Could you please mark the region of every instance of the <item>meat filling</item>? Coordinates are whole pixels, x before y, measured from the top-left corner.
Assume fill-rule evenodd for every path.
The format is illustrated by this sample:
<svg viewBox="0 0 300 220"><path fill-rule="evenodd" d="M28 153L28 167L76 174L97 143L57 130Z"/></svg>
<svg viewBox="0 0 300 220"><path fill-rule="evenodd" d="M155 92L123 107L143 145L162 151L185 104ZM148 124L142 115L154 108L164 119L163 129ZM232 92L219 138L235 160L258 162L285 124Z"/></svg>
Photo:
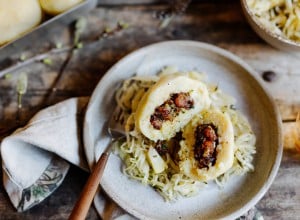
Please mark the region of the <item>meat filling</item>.
<svg viewBox="0 0 300 220"><path fill-rule="evenodd" d="M214 165L216 161L217 153L216 148L219 142L217 134L217 128L212 124L202 124L197 127L195 133L195 140L196 138L194 149L194 155L195 159L199 162L198 165L199 168L209 168L209 166L213 166Z"/></svg>
<svg viewBox="0 0 300 220"><path fill-rule="evenodd" d="M164 141L158 140L155 145L155 148L160 155L163 156L168 153L168 147L166 141Z"/></svg>
<svg viewBox="0 0 300 220"><path fill-rule="evenodd" d="M179 161L178 151L180 150L180 142L183 138L182 136L182 132L178 132L174 137L167 141L165 140L158 140L155 144L155 148L157 151L161 156L165 156L168 153L173 161L176 163Z"/></svg>
<svg viewBox="0 0 300 220"><path fill-rule="evenodd" d="M178 114L184 110L188 110L194 107L194 102L192 98L190 97L189 93L185 93L181 92L182 93L174 93L170 95L170 98L161 105L155 108L155 112L151 115L150 120L150 122L154 128L158 130L161 129L163 122L168 121L173 121L173 120Z"/></svg>

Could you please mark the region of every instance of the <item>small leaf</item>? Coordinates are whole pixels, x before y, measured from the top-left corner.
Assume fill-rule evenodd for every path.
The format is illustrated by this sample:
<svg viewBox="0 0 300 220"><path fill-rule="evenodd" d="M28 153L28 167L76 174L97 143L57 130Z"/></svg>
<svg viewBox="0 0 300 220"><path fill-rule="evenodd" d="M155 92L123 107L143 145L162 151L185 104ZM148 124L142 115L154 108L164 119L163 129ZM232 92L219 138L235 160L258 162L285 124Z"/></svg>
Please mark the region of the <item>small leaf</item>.
<svg viewBox="0 0 300 220"><path fill-rule="evenodd" d="M26 56L25 54L21 54L20 59L19 57L20 61L25 61L27 57Z"/></svg>
<svg viewBox="0 0 300 220"><path fill-rule="evenodd" d="M4 75L4 79L8 80L12 78L12 74L11 73L7 73Z"/></svg>
<svg viewBox="0 0 300 220"><path fill-rule="evenodd" d="M81 17L76 21L75 26L74 41L74 45L77 45L79 43L80 37L84 31L86 27L87 22L85 18L83 17Z"/></svg>
<svg viewBox="0 0 300 220"><path fill-rule="evenodd" d="M18 94L25 94L27 90L28 80L27 74L25 73L21 73L18 78L17 85L17 90Z"/></svg>
<svg viewBox="0 0 300 220"><path fill-rule="evenodd" d="M32 196L34 196L36 198L40 196L41 197L43 197L47 191L42 187L44 186L34 185L32 188Z"/></svg>
<svg viewBox="0 0 300 220"><path fill-rule="evenodd" d="M61 49L63 44L61 42L57 42L55 46L56 46L57 49Z"/></svg>
<svg viewBox="0 0 300 220"><path fill-rule="evenodd" d="M18 107L19 109L22 108L22 97L26 92L27 91L28 79L27 75L25 73L21 73L18 78L17 85L18 101Z"/></svg>
<svg viewBox="0 0 300 220"><path fill-rule="evenodd" d="M82 42L78 42L75 46L77 46L75 47L79 49L83 47L83 43Z"/></svg>
<svg viewBox="0 0 300 220"><path fill-rule="evenodd" d="M121 21L119 21L118 24L122 29L127 29L129 26L129 24L125 22Z"/></svg>
<svg viewBox="0 0 300 220"><path fill-rule="evenodd" d="M77 31L83 31L85 28L87 23L85 18L84 17L80 17L76 22L75 27Z"/></svg>
<svg viewBox="0 0 300 220"><path fill-rule="evenodd" d="M161 28L159 29L164 29L165 28L169 25L172 20L174 16L175 15L170 15L172 16L169 16L163 19L162 22L161 22L159 27Z"/></svg>
<svg viewBox="0 0 300 220"><path fill-rule="evenodd" d="M113 31L112 30L110 27L106 27L104 30L105 33L109 33Z"/></svg>
<svg viewBox="0 0 300 220"><path fill-rule="evenodd" d="M43 63L47 65L51 65L52 64L52 60L50 58L46 58L42 60Z"/></svg>

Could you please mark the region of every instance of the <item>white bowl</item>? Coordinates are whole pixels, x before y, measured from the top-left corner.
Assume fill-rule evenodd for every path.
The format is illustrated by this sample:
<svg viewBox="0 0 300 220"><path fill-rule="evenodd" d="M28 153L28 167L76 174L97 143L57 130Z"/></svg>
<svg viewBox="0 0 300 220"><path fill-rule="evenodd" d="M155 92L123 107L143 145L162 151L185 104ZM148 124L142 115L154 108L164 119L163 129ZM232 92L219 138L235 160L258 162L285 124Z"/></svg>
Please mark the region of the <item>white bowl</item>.
<svg viewBox="0 0 300 220"><path fill-rule="evenodd" d="M245 16L248 22L254 31L264 40L275 48L289 52L300 52L300 43L298 43L275 33L270 30L263 25L261 23L259 20L251 10L248 5L246 0L241 0L241 5Z"/></svg>

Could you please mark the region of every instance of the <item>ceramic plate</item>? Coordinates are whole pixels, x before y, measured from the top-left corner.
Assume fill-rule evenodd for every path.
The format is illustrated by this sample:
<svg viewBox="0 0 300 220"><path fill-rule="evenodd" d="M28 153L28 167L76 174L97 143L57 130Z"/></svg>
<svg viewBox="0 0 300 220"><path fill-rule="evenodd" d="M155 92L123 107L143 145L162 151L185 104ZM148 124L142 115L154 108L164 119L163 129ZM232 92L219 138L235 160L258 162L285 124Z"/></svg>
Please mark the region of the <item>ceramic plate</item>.
<svg viewBox="0 0 300 220"><path fill-rule="evenodd" d="M214 219L218 218L233 219L240 216L257 203L267 190L275 177L280 163L282 152L280 120L278 112L271 98L266 92L258 79L248 65L232 54L222 49L203 43L188 41L169 41L148 46L129 54L112 67L105 75L97 86L91 98L86 114L84 126L84 141L86 154L90 168L110 141L106 130L106 122L115 107L114 98L114 91L123 80L136 74L141 75L157 74L164 66L175 66L182 70L197 70L208 74L208 81L218 85L224 91L237 99L237 107L249 120L257 139L257 153L254 160L255 171L244 176L231 178L221 190L214 184L210 184L195 197L181 199L173 203L168 203L153 189L127 177L121 172L122 162L117 155L111 155L104 173L101 185L110 197L124 209L138 218L143 219Z"/></svg>

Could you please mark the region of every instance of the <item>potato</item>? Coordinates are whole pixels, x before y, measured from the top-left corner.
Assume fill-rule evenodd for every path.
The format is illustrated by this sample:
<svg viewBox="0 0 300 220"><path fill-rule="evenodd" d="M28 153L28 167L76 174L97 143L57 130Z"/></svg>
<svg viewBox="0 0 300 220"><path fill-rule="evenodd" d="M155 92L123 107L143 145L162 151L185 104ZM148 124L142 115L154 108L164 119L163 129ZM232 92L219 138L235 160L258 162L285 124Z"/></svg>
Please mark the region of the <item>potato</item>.
<svg viewBox="0 0 300 220"><path fill-rule="evenodd" d="M155 141L160 140L167 140L173 137L180 129L186 125L193 116L203 109L208 107L210 104L210 100L208 95L208 91L206 87L203 83L199 81L183 75L170 74L165 76L161 77L158 82L149 89L142 99L138 105L136 113L136 126L142 134L151 140ZM160 106L168 100L172 94L177 94L179 93L189 93L190 97L194 101L194 106L189 109L184 109L177 114L172 120L167 120L162 123L162 127L159 129L155 128L151 122L151 119L156 110L156 108Z"/></svg>
<svg viewBox="0 0 300 220"><path fill-rule="evenodd" d="M56 15L61 13L69 9L83 1L84 0L39 0L40 2L40 4L45 13L52 15Z"/></svg>
<svg viewBox="0 0 300 220"><path fill-rule="evenodd" d="M153 169L156 174L159 173L163 172L167 167L166 163L165 162L156 150L155 148L151 147L150 147L147 153L147 159Z"/></svg>
<svg viewBox="0 0 300 220"><path fill-rule="evenodd" d="M0 45L8 42L18 37L27 32L40 23L42 19L42 11L40 6L38 0L0 0Z"/></svg>
<svg viewBox="0 0 300 220"><path fill-rule="evenodd" d="M218 110L211 109L203 112L192 119L189 123L183 130L183 141L180 142L181 148L179 152L179 156L180 160L179 165L181 171L186 175L196 180L205 181L213 180L224 173L232 167L234 158L234 132L232 123L228 115ZM216 134L218 138L218 143L215 149L216 151L216 159L215 164L210 164L206 167L200 168L199 165L199 161L195 159L195 148L196 141L195 134L196 128L200 125L211 125L215 126L216 130Z"/></svg>

